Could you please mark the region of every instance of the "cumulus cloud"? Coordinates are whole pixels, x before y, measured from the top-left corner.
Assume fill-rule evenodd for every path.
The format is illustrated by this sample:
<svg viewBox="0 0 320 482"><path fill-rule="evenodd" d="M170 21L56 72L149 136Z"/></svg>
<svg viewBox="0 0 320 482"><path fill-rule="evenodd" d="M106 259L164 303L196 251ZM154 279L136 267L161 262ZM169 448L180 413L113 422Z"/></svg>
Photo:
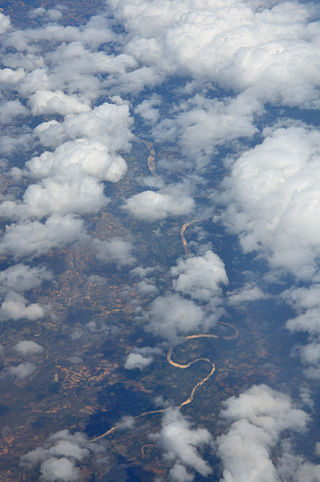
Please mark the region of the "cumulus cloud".
<svg viewBox="0 0 320 482"><path fill-rule="evenodd" d="M34 354L38 354L42 352L43 351L43 347L37 343L31 340L22 340L15 345L14 349L19 353L23 355Z"/></svg>
<svg viewBox="0 0 320 482"><path fill-rule="evenodd" d="M74 141L68 141L61 145L53 152L47 151L27 162L24 173L33 179L39 179L39 183L29 185L24 193L22 202L18 203L10 200L3 202L0 208L0 213L10 218L44 217L54 213L67 214L75 213L82 214L96 212L107 204L108 200L104 195L104 188L101 181L117 182L125 175L127 168L126 163L122 157L110 153L107 147L99 142L86 139L78 139ZM17 176L20 172L15 167L11 172Z"/></svg>
<svg viewBox="0 0 320 482"><path fill-rule="evenodd" d="M19 292L32 289L33 288L41 286L42 282L52 279L52 274L48 271L46 267L31 267L22 263L17 264L4 270L0 272L0 291L6 292L12 290Z"/></svg>
<svg viewBox="0 0 320 482"><path fill-rule="evenodd" d="M29 104L31 108L31 112L35 115L52 114L58 114L65 115L71 113L77 113L89 110L89 106L81 102L74 96L67 95L60 91L51 91L39 90L29 98Z"/></svg>
<svg viewBox="0 0 320 482"><path fill-rule="evenodd" d="M203 256L193 256L186 259L182 259L178 260L177 265L171 268L171 274L177 278L173 280L173 286L175 290L196 300L208 302L214 297L220 297L222 293L221 286L227 284L228 280L224 264L220 258L210 250L207 250Z"/></svg>
<svg viewBox="0 0 320 482"><path fill-rule="evenodd" d="M125 161L119 156L111 155L107 147L98 141L93 141L83 138L73 141L69 141L59 146L54 152L46 151L38 157L32 159L26 163L26 168L25 173L33 178L43 178L56 175L72 176L77 175L86 175L96 177L99 179L111 182L117 182L123 177L126 172L127 168Z"/></svg>
<svg viewBox="0 0 320 482"><path fill-rule="evenodd" d="M49 481L74 481L79 480L80 475L79 464L82 460L86 458L91 454L99 452L100 446L96 443L89 443L85 435L79 432L72 434L67 430L62 430L49 437L43 446L29 452L21 458L21 465L29 467L40 465L40 472L41 476L40 480Z"/></svg>
<svg viewBox="0 0 320 482"><path fill-rule="evenodd" d="M245 252L261 251L267 256L271 266L283 268L292 272L298 277L303 278L312 276L316 270L316 259L319 255L320 232L317 221L319 206L318 188L320 172L318 165L320 138L318 131L304 126L294 126L286 128L277 128L266 133L265 141L241 155L232 165L231 174L224 182L224 197L227 207L224 218L234 232L239 234L241 244Z"/></svg>
<svg viewBox="0 0 320 482"><path fill-rule="evenodd" d="M218 453L221 458L224 467L222 480L226 482L251 482L278 482L279 478L276 467L272 461L270 453L272 448L276 446L283 431L291 430L300 432L305 430L309 417L304 411L295 408L290 398L283 393L273 390L265 385L255 385L237 397L232 397L224 402L224 408L221 415L226 422L231 424L227 432L216 439Z"/></svg>
<svg viewBox="0 0 320 482"><path fill-rule="evenodd" d="M11 291L6 295L5 299L2 304L0 310L0 320L13 320L26 319L34 321L44 316L45 312L44 308L36 303L34 303L27 305L27 300L22 296L16 293Z"/></svg>
<svg viewBox="0 0 320 482"><path fill-rule="evenodd" d="M309 333L312 335L320 335L320 322L319 318L320 308L320 284L316 283L308 287L298 288L292 288L284 292L282 296L288 302L298 311L298 316L291 318L293 319L288 320L286 326L291 331L304 331Z"/></svg>
<svg viewBox="0 0 320 482"><path fill-rule="evenodd" d="M82 238L85 234L82 220L71 215L61 216L54 214L43 223L36 221L24 222L20 224L12 224L7 226L3 237L0 242L0 253L12 255L15 258L20 258L24 256L38 256L47 252L53 248L60 248Z"/></svg>
<svg viewBox="0 0 320 482"><path fill-rule="evenodd" d="M161 2L141 0L124 3L118 0L111 0L111 4L118 19L123 22L129 35L126 51L151 68L155 66L168 74L188 75L196 79L208 79L215 84L236 91L251 91L252 96L271 101L279 101L289 105L310 105L317 106L318 51L317 44L319 25L313 23L314 11L312 6L293 2L265 4L256 9L254 4L245 1L205 2L174 0Z"/></svg>
<svg viewBox="0 0 320 482"><path fill-rule="evenodd" d="M146 367L150 365L152 363L153 359L152 357L146 357L139 353L130 353L127 358L124 367L125 369L132 370L137 369L142 370Z"/></svg>
<svg viewBox="0 0 320 482"><path fill-rule="evenodd" d="M294 452L291 445L289 441L285 441L282 445L283 453L281 457L279 465L278 470L281 480L289 480L295 482L305 481L308 482L316 482L320 477L320 465L314 464L310 462L305 460L299 455Z"/></svg>
<svg viewBox="0 0 320 482"><path fill-rule="evenodd" d="M208 323L204 313L201 307L196 305L193 301L183 298L175 294L167 294L169 295L157 297L151 304L149 312L149 322L146 328L161 337L172 341L177 340L181 336L198 331L202 327Z"/></svg>
<svg viewBox="0 0 320 482"><path fill-rule="evenodd" d="M50 481L60 480L65 481L75 481L79 480L80 474L79 470L74 463L65 457L58 458L50 457L41 464L41 480Z"/></svg>
<svg viewBox="0 0 320 482"><path fill-rule="evenodd" d="M199 452L203 447L211 443L211 435L205 428L193 428L191 424L181 413L179 409L170 407L165 410L162 422L161 432L151 435L152 440L155 440L161 446L165 453L165 457L169 460L175 462L173 467L170 472L170 476L172 480L181 481L193 480L192 475L187 471L186 467L197 472L204 477L208 476L212 471L208 464L201 456ZM182 478L185 474L187 478Z"/></svg>
<svg viewBox="0 0 320 482"><path fill-rule="evenodd" d="M179 216L188 214L193 210L194 202L192 198L188 196L178 193L180 192L164 193L147 190L132 196L125 203L125 208L133 217L150 222L164 219L169 216Z"/></svg>
<svg viewBox="0 0 320 482"><path fill-rule="evenodd" d="M144 120L144 121L149 122L153 124L158 120L160 116L159 111L157 107L161 102L161 99L159 95L153 94L150 98L145 100L135 108L135 113L140 115Z"/></svg>
<svg viewBox="0 0 320 482"><path fill-rule="evenodd" d="M228 292L228 303L232 305L237 305L243 303L255 301L267 298L269 296L262 291L258 286L253 283L246 283L243 287L239 289L234 291Z"/></svg>
<svg viewBox="0 0 320 482"><path fill-rule="evenodd" d="M37 366L32 363L28 362L24 362L16 366L11 366L2 370L1 377L12 376L19 380L21 380L32 375L35 371Z"/></svg>
<svg viewBox="0 0 320 482"><path fill-rule="evenodd" d="M36 127L34 132L39 138L42 144L47 147L55 147L69 140L83 138L90 139L104 144L113 153L120 151L125 152L129 151L131 146L130 141L133 137L130 128L133 122L129 112L129 108L127 104L118 105L105 102L98 106L87 112L76 115L67 115L62 123L55 120L48 121L40 124Z"/></svg>
<svg viewBox="0 0 320 482"><path fill-rule="evenodd" d="M25 74L24 70L23 68L19 68L15 70L14 69L6 68L2 68L4 69L0 69L0 83L4 85L4 87L7 83L8 85L12 85L16 84L24 78Z"/></svg>
<svg viewBox="0 0 320 482"><path fill-rule="evenodd" d="M0 107L1 107L0 118L0 123L3 124L10 123L17 119L15 118L20 118L27 115L28 111L27 110L19 100L12 100L14 101L9 101L1 102Z"/></svg>
<svg viewBox="0 0 320 482"><path fill-rule="evenodd" d="M161 142L177 140L181 147L182 151L186 158L191 159L199 168L210 161L218 146L234 140L241 137L252 137L257 130L254 124L254 117L263 110L261 104L255 100L244 94L240 95L234 99L228 98L223 100L209 99L205 95L196 94L187 101L176 107L172 117L162 119L152 130L153 135L157 141Z"/></svg>
<svg viewBox="0 0 320 482"><path fill-rule="evenodd" d="M158 347L143 347L139 348L136 348L127 356L125 364L125 369L131 370L134 369L138 369L142 370L153 362L154 356L161 353L161 349Z"/></svg>
<svg viewBox="0 0 320 482"><path fill-rule="evenodd" d="M179 463L175 463L175 465L170 469L169 476L170 480L172 480L178 482L188 482L193 480L194 478L193 474L187 471L187 470L184 466Z"/></svg>
<svg viewBox="0 0 320 482"><path fill-rule="evenodd" d="M97 238L93 239L92 243L96 252L96 256L98 260L107 263L114 262L121 266L131 265L135 262L135 258L131 253L133 246L131 242L127 240L117 237L106 240L101 240Z"/></svg>
<svg viewBox="0 0 320 482"><path fill-rule="evenodd" d="M304 332L308 334L308 340L306 345L297 347L303 364L307 366L305 373L311 378L320 378L320 297L320 287L319 283L315 283L310 286L301 288L292 288L284 292L282 296L284 300L288 302L296 311L297 315L286 321L286 328L291 332Z"/></svg>
<svg viewBox="0 0 320 482"><path fill-rule="evenodd" d="M1 13L0 14L0 34L2 34L6 32L10 27L11 25L10 18L7 16Z"/></svg>

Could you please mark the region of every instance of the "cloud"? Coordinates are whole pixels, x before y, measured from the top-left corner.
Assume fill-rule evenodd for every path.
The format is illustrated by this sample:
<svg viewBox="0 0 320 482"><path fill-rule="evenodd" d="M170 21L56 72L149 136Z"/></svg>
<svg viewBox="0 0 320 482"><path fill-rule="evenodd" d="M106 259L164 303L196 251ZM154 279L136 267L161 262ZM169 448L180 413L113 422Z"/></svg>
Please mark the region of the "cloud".
<svg viewBox="0 0 320 482"><path fill-rule="evenodd" d="M125 364L125 368L130 370L134 369L138 369L142 370L153 362L154 356L155 355L163 353L159 347L141 347L139 348L135 348L133 352L129 353L126 360Z"/></svg>
<svg viewBox="0 0 320 482"><path fill-rule="evenodd" d="M0 34L2 34L6 32L10 27L11 25L10 18L7 16L1 13L0 14Z"/></svg>
<svg viewBox="0 0 320 482"><path fill-rule="evenodd" d="M243 303L255 301L267 298L268 296L267 294L263 293L259 287L253 283L246 283L243 287L239 289L234 291L228 292L228 303L231 305L237 305Z"/></svg>
<svg viewBox="0 0 320 482"><path fill-rule="evenodd" d="M161 103L161 99L159 95L153 94L149 99L145 99L141 104L137 105L135 109L135 113L139 115L143 118L145 122L149 122L153 124L158 121L158 120L160 116L159 109L154 107L156 106L156 107Z"/></svg>
<svg viewBox="0 0 320 482"><path fill-rule="evenodd" d="M10 68L2 68L4 69L0 69L0 83L6 85L4 84L8 84L8 86L16 84L24 78L25 74L24 70L23 68L19 68L15 70L14 70Z"/></svg>
<svg viewBox="0 0 320 482"><path fill-rule="evenodd" d="M217 450L223 464L223 481L228 482L274 482L279 482L277 470L271 458L270 451L278 444L282 432L289 430L301 432L305 430L309 417L305 412L294 407L290 398L282 393L271 389L265 385L255 385L239 395L239 397L231 397L223 403L224 407L220 415L230 426L226 433L217 438Z"/></svg>
<svg viewBox="0 0 320 482"><path fill-rule="evenodd" d="M46 267L31 267L22 263L17 264L4 270L0 272L0 291L5 292L12 290L19 292L32 289L36 287L40 287L43 281L47 281L52 279L52 274L48 271Z"/></svg>
<svg viewBox="0 0 320 482"><path fill-rule="evenodd" d="M30 96L29 101L30 108L33 115L56 114L65 115L71 113L77 113L89 110L89 106L81 102L74 96L67 95L60 91L52 91L38 90L37 92Z"/></svg>
<svg viewBox="0 0 320 482"><path fill-rule="evenodd" d="M181 336L190 333L196 332L208 322L205 318L203 310L192 301L181 297L176 294L167 294L169 295L156 297L151 304L150 309L148 314L149 318L149 322L146 328L151 331L156 335L169 340L172 342L176 340Z"/></svg>
<svg viewBox="0 0 320 482"><path fill-rule="evenodd" d="M37 343L31 340L22 340L15 345L14 348L17 352L23 355L34 354L38 354L42 352L43 351L43 347Z"/></svg>
<svg viewBox="0 0 320 482"><path fill-rule="evenodd" d="M308 334L307 344L303 346L299 346L297 351L300 355L302 362L306 367L305 374L311 378L320 379L320 303L319 299L320 293L320 287L319 283L315 283L310 286L301 288L292 288L285 291L282 295L283 299L289 303L296 311L297 315L287 320L286 327L291 333L300 332L304 332Z"/></svg>
<svg viewBox="0 0 320 482"><path fill-rule="evenodd" d="M113 182L117 182L123 177L126 172L127 168L125 161L119 156L115 157L109 153L108 148L99 142L86 139L78 139L74 141L69 141L59 146L54 152L46 151L38 157L35 157L26 163L26 168L25 173L31 177L36 178L43 178L51 176L64 174L64 176L85 175L93 176L106 181Z"/></svg>
<svg viewBox="0 0 320 482"><path fill-rule="evenodd" d="M127 240L117 237L106 240L101 240L95 237L92 241L92 243L96 252L96 256L98 260L107 263L114 262L121 266L125 266L132 265L135 261L135 257L131 253L133 246L131 242Z"/></svg>
<svg viewBox="0 0 320 482"><path fill-rule="evenodd" d="M72 434L67 430L62 430L50 436L46 441L43 446L29 452L21 458L21 462L22 466L33 467L40 464L40 472L41 476L40 480L47 481L75 481L80 479L80 472L78 464L89 456L100 452L102 448L102 444L90 443L85 435L79 432Z"/></svg>
<svg viewBox="0 0 320 482"><path fill-rule="evenodd" d="M176 266L171 268L171 275L177 278L173 280L173 286L175 290L196 300L200 301L209 302L213 297L218 298L222 295L221 286L228 283L228 280L224 264L218 256L210 250L207 250L203 256L193 256L186 259L179 259Z"/></svg>
<svg viewBox="0 0 320 482"><path fill-rule="evenodd" d="M61 145L53 152L47 151L27 162L24 172L29 178L41 180L38 184L30 184L24 193L22 202L8 200L2 203L0 211L2 215L13 219L18 218L35 217L42 218L54 213L67 214L75 213L84 214L97 211L107 204L107 199L104 195L104 189L101 181L118 182L125 174L127 170L126 162L120 156L111 154L106 146L97 141L90 141L86 139L78 139L74 141L68 141ZM14 167L12 174L17 177L23 173Z"/></svg>
<svg viewBox="0 0 320 482"><path fill-rule="evenodd" d="M36 370L36 366L32 363L28 362L24 362L16 366L12 366L4 369L2 372L1 377L4 377L9 375L15 377L19 380L21 380L32 375L35 371Z"/></svg>
<svg viewBox="0 0 320 482"><path fill-rule="evenodd" d="M54 481L58 480L65 481L75 481L79 480L80 474L79 470L74 463L65 457L58 458L50 457L41 464L41 480L48 481Z"/></svg>
<svg viewBox="0 0 320 482"><path fill-rule="evenodd" d="M127 358L125 363L124 368L128 370L132 370L137 369L142 370L146 367L150 365L152 363L153 359L152 357L146 357L142 355L139 353L130 353Z"/></svg>
<svg viewBox="0 0 320 482"><path fill-rule="evenodd" d="M0 118L0 123L3 124L8 124L16 120L16 118L20 118L27 115L28 111L27 110L19 100L12 100L14 101L1 102L0 107L1 107Z"/></svg>
<svg viewBox="0 0 320 482"><path fill-rule="evenodd" d="M170 469L169 476L170 480L172 480L178 482L188 482L193 480L194 478L193 474L189 473L184 466L178 463L174 463L176 464Z"/></svg>
<svg viewBox="0 0 320 482"><path fill-rule="evenodd" d="M151 222L164 219L169 216L180 216L190 214L194 207L194 202L192 198L188 196L182 195L178 192L168 193L162 193L148 190L132 196L125 203L125 209L135 218Z"/></svg>
<svg viewBox="0 0 320 482"><path fill-rule="evenodd" d="M36 303L34 303L27 305L27 300L22 296L16 293L11 291L6 295L5 299L2 304L0 310L0 320L12 320L27 319L33 321L43 317L45 313L45 311L41 306Z"/></svg>
<svg viewBox="0 0 320 482"><path fill-rule="evenodd" d="M162 427L160 432L149 436L161 446L165 453L165 457L170 461L176 462L170 473L171 480L183 481L192 480L190 477L191 474L187 472L186 467L195 471L204 477L208 476L212 471L208 464L201 456L198 450L211 443L211 436L207 430L202 428L192 428L191 424L181 413L179 409L170 407L165 410L162 421ZM187 473L187 479L180 478Z"/></svg>
<svg viewBox="0 0 320 482"><path fill-rule="evenodd" d="M317 40L319 25L313 22L316 8L312 5L289 2L274 5L273 3L256 6L245 1L203 2L178 0L161 2L141 0L124 3L118 0L111 0L111 4L116 17L123 23L128 34L126 52L151 68L157 66L158 70L172 75L189 76L196 79L208 80L224 89L230 89L235 92L250 91L252 96L275 102L279 101L287 105L317 106L318 51Z"/></svg>
<svg viewBox="0 0 320 482"><path fill-rule="evenodd" d="M54 214L43 223L36 221L17 224L14 223L6 227L4 235L0 243L0 253L12 255L15 258L20 258L26 256L38 256L47 252L51 249L64 247L72 242L80 240L85 234L82 220L71 215L61 216Z"/></svg>
<svg viewBox="0 0 320 482"><path fill-rule="evenodd" d="M133 122L129 112L129 108L127 104L118 105L105 102L89 111L75 115L67 115L62 123L55 120L48 121L40 124L36 127L34 132L39 138L42 144L47 147L55 147L69 140L75 139L84 138L96 141L107 146L110 152L114 154L116 151L128 152L131 147L130 141L133 137L130 128Z"/></svg>
<svg viewBox="0 0 320 482"><path fill-rule="evenodd" d="M320 466L304 460L301 456L293 452L293 450L289 441L285 441L282 445L283 445L283 453L280 460L280 464L278 470L281 480L289 480L294 482L298 482L302 481L311 482L319 480L320 476Z"/></svg>
<svg viewBox="0 0 320 482"><path fill-rule="evenodd" d="M97 212L109 202L104 195L103 185L97 182L94 178L88 177L76 177L72 180L46 178L38 184L33 184L29 185L23 196L23 204L19 204L8 202L3 203L1 210L2 214L6 212L11 217L17 216L22 218L27 217L36 217L40 219L53 213L66 214L72 213L85 215L84 214Z"/></svg>
<svg viewBox="0 0 320 482"><path fill-rule="evenodd" d="M163 118L155 126L151 132L158 142L172 142L175 138L180 146L185 157L192 160L198 168L209 163L218 146L242 137L252 137L258 129L254 125L254 117L263 110L261 104L244 93L234 98L227 98L222 100L210 99L204 95L196 94L175 108L173 113L173 117Z"/></svg>
<svg viewBox="0 0 320 482"><path fill-rule="evenodd" d="M293 126L286 128L276 128L266 132L264 141L241 155L232 165L231 175L223 181L224 190L223 199L226 205L226 211L223 217L231 230L239 235L242 247L245 252L260 251L267 257L271 266L281 268L293 272L298 278L308 278L316 272L316 259L319 255L320 232L317 221L319 206L318 188L320 172L318 165L320 138L318 131L304 126Z"/></svg>

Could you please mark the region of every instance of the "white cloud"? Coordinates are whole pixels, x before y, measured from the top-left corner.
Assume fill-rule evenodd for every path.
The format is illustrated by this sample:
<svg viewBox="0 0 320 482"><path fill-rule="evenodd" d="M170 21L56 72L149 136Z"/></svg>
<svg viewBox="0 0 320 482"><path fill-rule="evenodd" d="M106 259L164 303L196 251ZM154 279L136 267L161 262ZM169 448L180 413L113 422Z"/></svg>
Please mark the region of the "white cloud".
<svg viewBox="0 0 320 482"><path fill-rule="evenodd" d="M10 18L7 16L1 13L0 14L0 34L2 34L6 32L10 27L11 25Z"/></svg>
<svg viewBox="0 0 320 482"><path fill-rule="evenodd" d="M286 441L282 444L283 446L283 450L284 452L280 460L279 468L278 470L281 480L289 480L295 482L317 482L320 478L320 466L304 460L300 455L294 453L291 446L290 442Z"/></svg>
<svg viewBox="0 0 320 482"><path fill-rule="evenodd" d="M133 247L131 242L127 240L123 239L119 237L115 237L110 239L105 240L101 240L97 238L93 239L92 243L96 252L96 256L98 260L107 263L114 262L121 266L132 265L135 261L135 257L130 253Z"/></svg>
<svg viewBox="0 0 320 482"><path fill-rule="evenodd" d="M228 292L228 303L232 305L237 305L243 303L255 301L267 298L268 296L267 294L263 293L259 287L253 283L248 283L239 289L235 291Z"/></svg>
<svg viewBox="0 0 320 482"><path fill-rule="evenodd" d="M71 215L61 216L54 214L43 223L36 221L17 224L14 223L7 226L3 237L0 243L0 254L10 254L17 258L30 255L37 256L45 253L54 248L60 248L82 238L85 234L82 220Z"/></svg>
<svg viewBox="0 0 320 482"><path fill-rule="evenodd" d="M9 101L1 102L0 107L1 107L0 116L0 123L3 124L8 124L14 121L16 117L20 117L25 116L29 113L28 112L25 106L18 100L11 100L13 101Z"/></svg>
<svg viewBox="0 0 320 482"><path fill-rule="evenodd" d="M169 476L170 480L172 480L178 482L188 482L193 480L194 478L193 474L189 473L185 467L179 463L175 463L175 465L170 469Z"/></svg>
<svg viewBox="0 0 320 482"><path fill-rule="evenodd" d="M130 214L136 218L150 222L163 219L169 216L180 216L190 214L194 207L194 202L191 197L184 195L179 192L166 193L162 193L148 190L134 195L127 200L124 207Z"/></svg>
<svg viewBox="0 0 320 482"><path fill-rule="evenodd" d="M138 282L136 286L140 294L148 296L151 295L155 295L158 293L158 289L155 284L153 280L146 279L139 282Z"/></svg>
<svg viewBox="0 0 320 482"><path fill-rule="evenodd" d="M83 112L89 110L89 106L81 102L74 96L67 95L60 91L52 91L39 90L29 97L29 103L33 115L56 114L66 115L66 114Z"/></svg>
<svg viewBox="0 0 320 482"><path fill-rule="evenodd" d="M25 173L31 177L36 178L43 178L51 176L59 176L72 177L76 175L85 175L97 177L98 179L113 182L117 182L123 177L126 172L127 168L125 161L119 156L112 155L106 146L97 141L91 141L85 138L73 141L69 141L61 145L53 152L46 151L38 157L35 157L26 163L26 168Z"/></svg>
<svg viewBox="0 0 320 482"><path fill-rule="evenodd" d="M257 129L254 125L254 116L261 112L263 109L260 103L248 95L244 94L240 95L234 99L228 98L222 100L214 99L209 99L203 95L197 94L187 101L182 103L175 108L173 118L164 118L153 128L152 133L156 140L160 142L172 142L174 138L178 141L186 158L190 159L199 167L210 162L217 146L223 144L241 137L249 137L253 136Z"/></svg>
<svg viewBox="0 0 320 482"><path fill-rule="evenodd" d="M157 66L159 71L173 74L188 75L196 79L207 79L223 88L231 89L236 92L250 90L253 97L259 97L264 100L279 101L289 105L308 105L317 106L318 64L318 46L319 24L312 21L315 10L313 6L291 2L260 5L259 9L245 1L207 1L203 2L178 0L160 2L143 0L122 2L118 0L111 0L111 4L117 17L122 21L130 37L125 50L150 68Z"/></svg>
<svg viewBox="0 0 320 482"><path fill-rule="evenodd" d="M296 310L297 315L286 321L286 328L291 332L304 332L308 334L308 342L303 346L298 346L297 352L299 353L303 364L307 366L304 373L309 377L319 379L320 377L320 297L320 287L319 283L315 283L307 287L299 288L292 288L284 292L282 296L284 300L288 302Z"/></svg>
<svg viewBox="0 0 320 482"><path fill-rule="evenodd" d="M175 341L180 336L198 331L202 327L208 322L202 309L192 301L181 297L175 294L169 294L169 295L157 297L151 304L149 314L149 324L147 325L147 329L155 334L171 341Z"/></svg>
<svg viewBox="0 0 320 482"><path fill-rule="evenodd" d="M319 254L320 229L317 221L320 204L318 193L318 186L320 181L319 158L320 134L315 130L300 126L274 129L267 133L263 142L240 156L232 166L231 174L224 182L224 202L228 205L224 218L234 232L240 235L240 242L245 252L262 251L272 266L284 268L303 278L312 276L316 269L315 261Z"/></svg>
<svg viewBox="0 0 320 482"><path fill-rule="evenodd" d="M138 369L142 370L153 362L154 355L158 355L162 353L161 348L157 347L150 347L147 346L143 347L136 347L127 357L125 364L125 368L130 370L133 369Z"/></svg>
<svg viewBox="0 0 320 482"><path fill-rule="evenodd" d="M50 457L41 464L41 480L46 481L51 481L53 482L57 480L62 481L75 481L79 480L80 474L79 470L74 463L65 457L58 458Z"/></svg>
<svg viewBox="0 0 320 482"><path fill-rule="evenodd" d="M171 268L171 274L178 279L173 279L173 286L175 290L196 300L210 302L213 297L217 298L217 304L222 293L221 286L228 283L228 280L224 264L220 258L210 250L207 250L203 256L193 256L186 259L182 259L178 260L177 265Z"/></svg>
<svg viewBox="0 0 320 482"><path fill-rule="evenodd" d="M35 134L39 137L42 144L48 147L55 147L62 143L72 139L83 138L94 140L103 144L113 153L117 151L122 151L126 152L130 150L130 141L132 137L130 130L133 122L130 116L128 105L124 104L120 105L112 104L106 102L91 110L77 115L68 115L62 123L54 120L48 121L38 125L35 129Z"/></svg>
<svg viewBox="0 0 320 482"><path fill-rule="evenodd" d="M49 481L77 481L81 477L78 463L91 455L101 452L102 448L102 444L90 443L85 435L79 432L72 434L67 430L62 430L50 436L46 441L43 446L29 452L20 459L23 466L31 467L40 464L40 472L41 476L40 480Z"/></svg>
<svg viewBox="0 0 320 482"><path fill-rule="evenodd" d="M170 407L165 410L162 422L162 427L160 432L156 434L152 434L151 438L157 441L164 451L166 458L176 463L169 473L173 480L182 481L193 480L188 473L186 480L180 477L187 472L184 466L197 472L204 477L208 476L212 471L208 464L201 456L198 450L211 443L211 436L207 430L203 428L192 428L190 423L181 413L177 408Z"/></svg>
<svg viewBox="0 0 320 482"><path fill-rule="evenodd" d="M87 177L76 177L72 180L55 179L47 178L40 182L42 184L33 184L28 187L23 196L23 205L21 206L22 216L25 212L28 216L32 216L42 218L53 213L67 214L72 213L81 214L94 213L98 211L107 204L107 200L104 195L103 185L99 183L93 178ZM6 209L6 202L2 208Z"/></svg>
<svg viewBox="0 0 320 482"><path fill-rule="evenodd" d="M147 122L149 122L153 124L158 121L158 120L160 116L159 109L154 107L156 107L161 103L161 99L159 95L154 94L148 99L146 99L140 104L135 108L135 113L139 115Z"/></svg>
<svg viewBox="0 0 320 482"><path fill-rule="evenodd" d="M27 300L22 296L16 293L11 291L6 295L5 299L2 304L0 310L0 320L17 320L25 318L33 321L38 319L44 316L45 310L41 306L36 303L34 303L27 305Z"/></svg>
<svg viewBox="0 0 320 482"><path fill-rule="evenodd" d="M32 289L33 288L41 286L42 282L48 280L52 280L52 274L44 267L31 267L22 263L19 263L0 272L0 292L6 292L11 290L19 292Z"/></svg>
<svg viewBox="0 0 320 482"><path fill-rule="evenodd" d="M21 380L32 375L36 369L36 366L32 363L28 362L24 362L16 366L12 366L5 369L4 369L2 373L4 376L9 375L16 377L19 380Z"/></svg>
<svg viewBox="0 0 320 482"><path fill-rule="evenodd" d="M152 363L153 359L152 357L146 357L139 353L130 353L127 358L124 367L125 369L132 370L136 369L143 370L144 368L148 366Z"/></svg>
<svg viewBox="0 0 320 482"><path fill-rule="evenodd" d="M42 352L43 351L43 347L37 343L31 340L22 340L15 345L14 349L19 353L23 355L34 354L38 354Z"/></svg>
<svg viewBox="0 0 320 482"><path fill-rule="evenodd" d="M320 285L316 283L309 287L299 288L293 288L284 292L282 297L293 306L298 311L298 315L287 321L286 326L289 331L304 331L316 336L320 334Z"/></svg>
<svg viewBox="0 0 320 482"><path fill-rule="evenodd" d="M224 408L221 414L225 421L231 424L227 432L216 439L218 453L222 459L223 467L223 482L279 482L277 469L273 463L270 454L271 449L278 443L282 432L287 430L303 432L308 421L308 415L303 411L294 407L289 397L264 385L255 385L237 397L232 397L224 402Z"/></svg>
<svg viewBox="0 0 320 482"><path fill-rule="evenodd" d="M15 70L8 68L2 68L4 69L0 69L0 83L12 85L17 83L23 79L25 75L24 69L23 68L19 68Z"/></svg>

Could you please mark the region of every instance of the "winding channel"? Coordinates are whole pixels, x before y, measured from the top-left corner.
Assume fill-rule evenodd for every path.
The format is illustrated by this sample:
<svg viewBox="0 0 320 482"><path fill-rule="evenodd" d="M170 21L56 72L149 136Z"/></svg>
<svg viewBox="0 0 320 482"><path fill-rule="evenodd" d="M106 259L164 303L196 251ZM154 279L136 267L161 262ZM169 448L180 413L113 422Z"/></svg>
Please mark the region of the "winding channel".
<svg viewBox="0 0 320 482"><path fill-rule="evenodd" d="M203 361L209 364L210 369L206 376L200 379L193 387L188 397L178 405L179 409L189 404L193 401L196 391L211 378L215 371L215 363L210 359L201 357L184 364L179 363L173 360L173 354L174 350L177 345L173 345L167 352L167 360L170 365L176 368L182 369L186 369L199 362ZM238 338L239 334L238 328L231 324L226 322L219 322L219 325L227 326L233 330L233 334L219 337L217 334L197 334L186 336L181 343L184 343L190 340L204 338L231 340ZM100 435L89 440L91 442L95 442L112 434L121 428L121 424L118 423ZM163 413L165 408L147 411L132 417L135 420L151 415Z"/></svg>
<svg viewBox="0 0 320 482"><path fill-rule="evenodd" d="M209 358L201 357L183 364L173 360L173 356L174 350L178 345L171 346L167 353L167 362L173 367L181 369L186 369L199 362L204 362L208 363L210 369L206 375L196 382L187 398L178 405L179 409L192 403L195 395L196 391L210 379L214 373L216 368L214 362ZM233 340L238 338L239 334L238 328L232 324L225 322L219 322L218 324L232 329L234 331L229 335L221 336L214 334L195 334L186 336L179 345L185 343L191 340L205 338L216 339L220 338L226 340ZM186 255L190 255L190 252L187 241L184 235L187 228L195 223L202 222L199 220L194 220L184 223L180 231L180 234L185 253ZM155 164L155 160L156 154L152 144L150 142L149 149L148 166L151 173L156 175ZM100 435L89 440L89 442L95 442L112 434L121 428L121 423L118 423ZM160 414L164 412L165 408L160 409L145 411L131 418L137 420L149 416L149 415Z"/></svg>

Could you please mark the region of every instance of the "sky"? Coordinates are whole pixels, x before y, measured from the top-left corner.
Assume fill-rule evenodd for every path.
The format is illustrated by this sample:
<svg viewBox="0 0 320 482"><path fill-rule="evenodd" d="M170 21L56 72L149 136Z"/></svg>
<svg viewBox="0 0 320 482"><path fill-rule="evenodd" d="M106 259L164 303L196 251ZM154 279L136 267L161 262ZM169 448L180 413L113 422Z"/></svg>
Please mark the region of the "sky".
<svg viewBox="0 0 320 482"><path fill-rule="evenodd" d="M134 349L123 363L126 370L145 370L168 347L189 334L211 332L230 310L245 310L246 305L270 298L285 304L291 314L277 321L289 339L298 340L290 356L298 361L309 388L299 400L291 386L271 387L264 383L245 387L242 392L225 400L218 419L225 431L219 436L200 426L167 401L157 432L150 433L150 439L157 444L170 467L166 480L189 481L201 477L224 482L320 482L320 436L311 453L296 452L293 433L308 438L308 431L316 422L313 407L319 396L317 386L320 375L320 192L320 138L318 113L320 105L320 8L317 2L262 0L108 0L86 21L67 23L68 5L61 3L51 8L30 8L23 26L3 11L0 15L1 70L0 119L1 221L0 323L29 322L55 316L49 304L45 307L29 294L45 283L54 283L54 275L44 256L85 243L98 264L123 268L137 285L139 292L150 301L138 307L132 321L156 338L157 344ZM236 241L244 261L241 284L234 286L225 258L215 252L215 239L200 226L190 252L177 258L169 266L145 266L138 255L139 243L136 231L101 239L90 232L90 218L112 204L113 187L126 178L130 165L130 152L142 136L157 147L174 146L175 156L156 159L157 175L137 179L139 191L118 200L118 212L151 232L168 221L210 220ZM90 444L84 433L72 433L67 426L21 457L23 467L38 467L42 480L79 480L82 461L94 454L104 455L103 441ZM0 379L30 380L40 368L34 361L44 348L32 338L18 340L12 350L17 354L16 363L3 368ZM222 476L217 480L205 455L208 451L220 461ZM252 273L252 258L264 268ZM0 356L6 357L6 345L1 345Z"/></svg>

